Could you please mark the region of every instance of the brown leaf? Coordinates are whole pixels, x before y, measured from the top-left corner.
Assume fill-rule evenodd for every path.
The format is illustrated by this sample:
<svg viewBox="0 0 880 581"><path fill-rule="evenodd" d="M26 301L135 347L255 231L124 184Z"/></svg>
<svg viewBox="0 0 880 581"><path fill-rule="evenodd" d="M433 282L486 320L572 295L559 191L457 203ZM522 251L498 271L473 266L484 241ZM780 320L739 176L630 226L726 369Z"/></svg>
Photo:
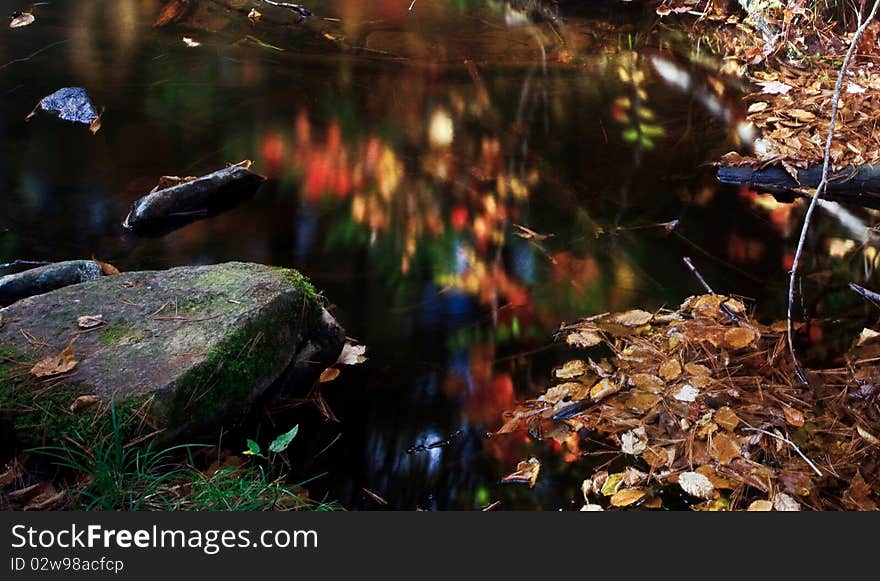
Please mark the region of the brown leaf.
<svg viewBox="0 0 880 581"><path fill-rule="evenodd" d="M738 439L734 436L728 435L723 432L718 432L712 437L709 449L711 456L717 460L720 464L724 465L729 464L732 460L741 456L740 445Z"/></svg>
<svg viewBox="0 0 880 581"><path fill-rule="evenodd" d="M338 378L341 372L338 368L331 367L324 370L321 374L319 378L319 383L325 383L330 382Z"/></svg>
<svg viewBox="0 0 880 581"><path fill-rule="evenodd" d="M113 265L109 263L103 262L93 257L92 256L92 260L98 264L101 268L103 275L108 276L117 275L121 272Z"/></svg>
<svg viewBox="0 0 880 581"><path fill-rule="evenodd" d="M187 13L190 7L190 0L172 0L165 5L157 17L153 24L154 27L162 27L182 19Z"/></svg>
<svg viewBox="0 0 880 581"><path fill-rule="evenodd" d="M642 310L637 309L613 315L609 320L614 323L628 327L638 327L647 324L653 318L653 314Z"/></svg>
<svg viewBox="0 0 880 581"><path fill-rule="evenodd" d="M613 507L625 507L636 503L644 498L647 494L645 490L641 488L632 488L619 490L611 497L610 502Z"/></svg>
<svg viewBox="0 0 880 581"><path fill-rule="evenodd" d="M37 378L54 376L69 372L77 366L78 362L74 357L73 345L77 337L73 337L67 346L60 354L46 357L36 363L29 372Z"/></svg>
<svg viewBox="0 0 880 581"><path fill-rule="evenodd" d="M666 386L665 382L659 377L655 375L643 373L637 373L630 376L630 384L634 387L641 390L654 393L662 392Z"/></svg>
<svg viewBox="0 0 880 581"><path fill-rule="evenodd" d="M592 387L590 391L591 400L598 401L619 391L620 390L620 386L613 382L608 378L603 378Z"/></svg>
<svg viewBox="0 0 880 581"><path fill-rule="evenodd" d="M782 409L786 422L795 427L802 427L804 424L804 417L803 413L799 410L783 404Z"/></svg>
<svg viewBox="0 0 880 581"><path fill-rule="evenodd" d="M578 377L585 374L589 369L589 368L586 362L582 360L572 360L563 364L563 366L555 371L556 377L562 379L570 379Z"/></svg>
<svg viewBox="0 0 880 581"><path fill-rule="evenodd" d="M572 347L587 348L595 346L599 344L603 341L602 335L597 330L587 329L571 332L566 338L566 343Z"/></svg>
<svg viewBox="0 0 880 581"><path fill-rule="evenodd" d="M757 337L756 333L752 328L740 326L732 328L726 331L724 335L724 339L728 346L734 349L740 349L751 345Z"/></svg>
<svg viewBox="0 0 880 581"><path fill-rule="evenodd" d="M681 365L677 359L673 357L663 362L659 368L659 373L662 378L668 381L672 381L681 375L682 371Z"/></svg>
<svg viewBox="0 0 880 581"><path fill-rule="evenodd" d="M748 506L747 511L754 512L758 511L762 512L767 511L773 511L773 504L768 500L755 500Z"/></svg>
<svg viewBox="0 0 880 581"><path fill-rule="evenodd" d="M729 407L725 406L716 411L712 419L722 428L730 432L732 432L737 427L740 422L740 420L734 411Z"/></svg>
<svg viewBox="0 0 880 581"><path fill-rule="evenodd" d="M69 408L71 412L90 407L101 402L102 398L97 395L83 395L76 398Z"/></svg>
<svg viewBox="0 0 880 581"><path fill-rule="evenodd" d="M21 12L13 15L10 20L9 27L12 28L18 28L27 26L31 24L36 20L33 14L28 12Z"/></svg>
<svg viewBox="0 0 880 581"><path fill-rule="evenodd" d="M648 447L643 451L641 457L652 468L657 469L665 467L669 460L668 455L661 449L657 449Z"/></svg>
<svg viewBox="0 0 880 581"><path fill-rule="evenodd" d="M535 457L530 459L518 462L517 470L513 473L502 478L502 483L510 483L529 484L530 488L535 485L540 469L540 463Z"/></svg>

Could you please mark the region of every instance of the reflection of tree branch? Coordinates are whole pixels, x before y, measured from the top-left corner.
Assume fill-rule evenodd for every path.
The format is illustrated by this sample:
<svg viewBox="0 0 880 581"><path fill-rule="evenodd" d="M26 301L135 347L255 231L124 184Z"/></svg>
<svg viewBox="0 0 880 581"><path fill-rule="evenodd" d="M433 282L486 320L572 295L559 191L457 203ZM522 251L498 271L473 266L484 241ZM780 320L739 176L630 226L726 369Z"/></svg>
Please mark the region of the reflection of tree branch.
<svg viewBox="0 0 880 581"><path fill-rule="evenodd" d="M36 56L56 46L67 43L69 40L61 40L44 47L25 57L18 59L13 60L1 66L0 65L0 70L4 69L9 66L16 63L27 61Z"/></svg>

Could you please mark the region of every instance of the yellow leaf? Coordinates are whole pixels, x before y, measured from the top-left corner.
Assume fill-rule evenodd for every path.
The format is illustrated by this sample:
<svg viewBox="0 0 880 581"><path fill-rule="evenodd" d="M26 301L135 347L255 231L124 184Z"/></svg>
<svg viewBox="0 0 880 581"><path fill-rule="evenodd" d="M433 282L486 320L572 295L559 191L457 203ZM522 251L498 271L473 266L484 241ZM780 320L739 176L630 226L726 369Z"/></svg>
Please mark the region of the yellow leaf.
<svg viewBox="0 0 880 581"><path fill-rule="evenodd" d="M319 380L320 383L325 383L330 382L334 380L339 376L341 372L338 368L331 367L324 370L321 374Z"/></svg>
<svg viewBox="0 0 880 581"><path fill-rule="evenodd" d="M661 377L667 381L673 380L680 376L682 371L681 365L676 358L670 358L661 364L659 368L659 373Z"/></svg>
<svg viewBox="0 0 880 581"><path fill-rule="evenodd" d="M766 500L755 500L748 506L747 511L753 512L758 511L762 512L767 511L772 511L773 505L770 501Z"/></svg>
<svg viewBox="0 0 880 581"><path fill-rule="evenodd" d="M638 327L644 325L650 321L654 317L651 313L641 310L636 309L622 313L615 314L610 319L611 322L630 327Z"/></svg>
<svg viewBox="0 0 880 581"><path fill-rule="evenodd" d="M726 331L724 335L725 342L733 349L740 349L751 345L757 337L756 331L748 327L735 327Z"/></svg>
<svg viewBox="0 0 880 581"><path fill-rule="evenodd" d="M611 505L617 507L624 507L629 506L643 499L646 495L646 490L639 488L634 488L632 489L626 489L620 490L613 495L610 500Z"/></svg>

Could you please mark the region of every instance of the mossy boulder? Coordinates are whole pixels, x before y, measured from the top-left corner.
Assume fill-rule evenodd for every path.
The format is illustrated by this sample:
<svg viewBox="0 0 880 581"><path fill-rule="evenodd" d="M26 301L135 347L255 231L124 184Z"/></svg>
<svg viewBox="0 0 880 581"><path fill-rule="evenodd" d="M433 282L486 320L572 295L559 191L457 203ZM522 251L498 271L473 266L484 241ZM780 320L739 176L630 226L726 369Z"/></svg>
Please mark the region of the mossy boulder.
<svg viewBox="0 0 880 581"><path fill-rule="evenodd" d="M322 307L322 299L309 282L296 271L243 263L228 263L219 265L177 268L165 271L129 272L67 287L16 302L0 311L0 419L22 444L54 443L71 434L87 439L106 427L111 402L121 425L132 438L157 432L166 440L195 427L206 427L244 409L281 377L303 377L303 369L333 362L341 349L345 334ZM37 378L31 370L36 362L62 352L71 342L76 366L66 373ZM97 327L79 328L79 317L101 317Z"/></svg>

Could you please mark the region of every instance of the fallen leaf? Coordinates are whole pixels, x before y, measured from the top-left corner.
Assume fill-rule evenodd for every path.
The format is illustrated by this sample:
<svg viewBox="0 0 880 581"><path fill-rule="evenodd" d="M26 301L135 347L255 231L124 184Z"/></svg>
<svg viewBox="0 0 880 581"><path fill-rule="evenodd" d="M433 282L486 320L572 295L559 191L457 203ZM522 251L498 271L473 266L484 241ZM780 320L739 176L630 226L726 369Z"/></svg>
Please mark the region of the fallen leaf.
<svg viewBox="0 0 880 581"><path fill-rule="evenodd" d="M642 459L652 468L657 469L661 468L667 465L669 459L666 453L661 450L659 451L652 448L646 448L641 455Z"/></svg>
<svg viewBox="0 0 880 581"><path fill-rule="evenodd" d="M336 363L344 365L356 365L364 362L368 359L364 355L366 351L366 345L354 345L347 342L343 347L343 348Z"/></svg>
<svg viewBox="0 0 880 581"><path fill-rule="evenodd" d="M776 494L773 500L773 508L777 511L800 511L801 507L794 498L784 493L780 492Z"/></svg>
<svg viewBox="0 0 880 581"><path fill-rule="evenodd" d="M710 499L714 498L718 494L708 477L697 472L684 472L678 475L678 485L688 494L699 498Z"/></svg>
<svg viewBox="0 0 880 581"><path fill-rule="evenodd" d="M861 425L857 425L856 428L857 433L863 438L870 443L874 445L880 445L880 439L869 431Z"/></svg>
<svg viewBox="0 0 880 581"><path fill-rule="evenodd" d="M648 439L645 428L641 426L625 433L621 435L621 450L624 454L639 455L647 448Z"/></svg>
<svg viewBox="0 0 880 581"><path fill-rule="evenodd" d="M624 507L629 506L643 499L647 494L645 490L640 488L633 488L631 489L624 489L620 490L613 495L610 500L611 505L615 507Z"/></svg>
<svg viewBox="0 0 880 581"><path fill-rule="evenodd" d="M773 503L767 500L755 500L748 506L747 511L752 512L759 512L772 511L773 507Z"/></svg>
<svg viewBox="0 0 880 581"><path fill-rule="evenodd" d="M692 385L686 384L680 387L673 395L676 400L684 402L694 402L699 394L699 389Z"/></svg>
<svg viewBox="0 0 880 581"><path fill-rule="evenodd" d="M670 358L662 363L659 368L659 373L661 377L667 381L671 381L679 377L683 371L680 362L675 358Z"/></svg>
<svg viewBox="0 0 880 581"><path fill-rule="evenodd" d="M774 81L759 82L758 85L762 87L762 93L767 94L787 94L792 88L792 86L779 81L773 80Z"/></svg>
<svg viewBox="0 0 880 581"><path fill-rule="evenodd" d="M582 360L572 360L563 364L563 366L555 371L556 377L562 379L572 379L584 375L589 369L589 368L586 362Z"/></svg>
<svg viewBox="0 0 880 581"><path fill-rule="evenodd" d="M99 117L85 89L78 87L65 87L43 98L25 119L26 122L36 115L38 109L57 115L61 120L80 123L91 126L92 122Z"/></svg>
<svg viewBox="0 0 880 581"><path fill-rule="evenodd" d="M69 372L77 366L78 362L74 357L73 345L77 337L74 337L60 354L46 357L36 363L29 372L37 378L54 376Z"/></svg>
<svg viewBox="0 0 880 581"><path fill-rule="evenodd" d="M689 363L685 365L685 371L689 374L693 376L704 377L711 377L711 370L707 367L703 365L695 363Z"/></svg>
<svg viewBox="0 0 880 581"><path fill-rule="evenodd" d="M188 47L193 48L201 46L200 42L196 41L191 37L186 37L186 36L182 38L183 43Z"/></svg>
<svg viewBox="0 0 880 581"><path fill-rule="evenodd" d="M594 385L590 390L590 396L593 401L598 401L621 390L618 384L612 382L609 378L603 378Z"/></svg>
<svg viewBox="0 0 880 581"><path fill-rule="evenodd" d="M782 407L783 412L786 422L795 427L802 427L804 424L804 416L801 411L791 407L783 404Z"/></svg>
<svg viewBox="0 0 880 581"><path fill-rule="evenodd" d="M768 106L768 102L757 102L750 105L747 110L747 113L758 113L764 111Z"/></svg>
<svg viewBox="0 0 880 581"><path fill-rule="evenodd" d="M325 383L330 382L338 378L341 372L338 368L333 367L329 367L322 372L319 378L319 383Z"/></svg>
<svg viewBox="0 0 880 581"><path fill-rule="evenodd" d="M866 92L866 89L857 84L852 82L848 80L846 88L846 93L851 94L862 94Z"/></svg>
<svg viewBox="0 0 880 581"><path fill-rule="evenodd" d="M519 462L515 472L502 478L502 483L508 483L529 484L530 488L535 485L540 469L540 461L533 457L525 461Z"/></svg>
<svg viewBox="0 0 880 581"><path fill-rule="evenodd" d="M33 14L28 12L15 12L10 19L9 28L18 28L27 26L31 24L36 20Z"/></svg>
<svg viewBox="0 0 880 581"><path fill-rule="evenodd" d="M786 115L798 121L804 122L808 122L813 120L817 117L812 113L811 113L802 109L793 109L785 111Z"/></svg>
<svg viewBox="0 0 880 581"><path fill-rule="evenodd" d="M638 327L647 324L653 317L652 313L637 309L617 314L612 316L609 320L614 323L628 327Z"/></svg>
<svg viewBox="0 0 880 581"><path fill-rule="evenodd" d="M713 419L719 426L728 431L732 432L737 427L740 422L740 420L734 411L729 407L723 407L715 412Z"/></svg>
<svg viewBox="0 0 880 581"><path fill-rule="evenodd" d="M184 17L190 8L189 4L190 0L170 0L162 9L153 24L154 27L161 27L177 21Z"/></svg>
<svg viewBox="0 0 880 581"><path fill-rule="evenodd" d="M740 349L751 345L757 337L757 333L752 329L748 327L743 327L741 326L732 328L726 331L724 335L724 339L728 346L734 349Z"/></svg>
<svg viewBox="0 0 880 581"><path fill-rule="evenodd" d="M256 22L260 21L262 14L254 8L252 8L248 14L247 16L251 21Z"/></svg>
<svg viewBox="0 0 880 581"><path fill-rule="evenodd" d="M597 512L604 511L604 509L601 505L593 504L584 504L580 510L581 511L593 512Z"/></svg>
<svg viewBox="0 0 880 581"><path fill-rule="evenodd" d="M90 407L102 401L101 397L97 395L83 395L76 398L69 408L71 412Z"/></svg>
<svg viewBox="0 0 880 581"><path fill-rule="evenodd" d="M103 315L85 315L77 318L77 326L81 329L85 330L95 328L99 326L104 324Z"/></svg>
<svg viewBox="0 0 880 581"><path fill-rule="evenodd" d="M600 492L603 496L612 496L617 493L623 481L624 474L622 472L609 475L601 487Z"/></svg>
<svg viewBox="0 0 880 581"><path fill-rule="evenodd" d="M630 376L629 381L632 386L640 390L655 393L661 392L666 386L665 382L659 377L655 375L643 373L637 373Z"/></svg>
<svg viewBox="0 0 880 581"><path fill-rule="evenodd" d="M736 436L731 436L719 431L712 438L709 448L710 453L720 464L725 465L729 464L732 460L741 456L740 444Z"/></svg>
<svg viewBox="0 0 880 581"><path fill-rule="evenodd" d="M603 337L598 331L592 330L580 330L569 334L566 339L567 344L574 347L587 348L595 346L599 344L603 341Z"/></svg>
<svg viewBox="0 0 880 581"><path fill-rule="evenodd" d="M880 333L871 329L863 328L857 340L856 346L862 346L869 343L876 341L879 336L880 338Z"/></svg>

